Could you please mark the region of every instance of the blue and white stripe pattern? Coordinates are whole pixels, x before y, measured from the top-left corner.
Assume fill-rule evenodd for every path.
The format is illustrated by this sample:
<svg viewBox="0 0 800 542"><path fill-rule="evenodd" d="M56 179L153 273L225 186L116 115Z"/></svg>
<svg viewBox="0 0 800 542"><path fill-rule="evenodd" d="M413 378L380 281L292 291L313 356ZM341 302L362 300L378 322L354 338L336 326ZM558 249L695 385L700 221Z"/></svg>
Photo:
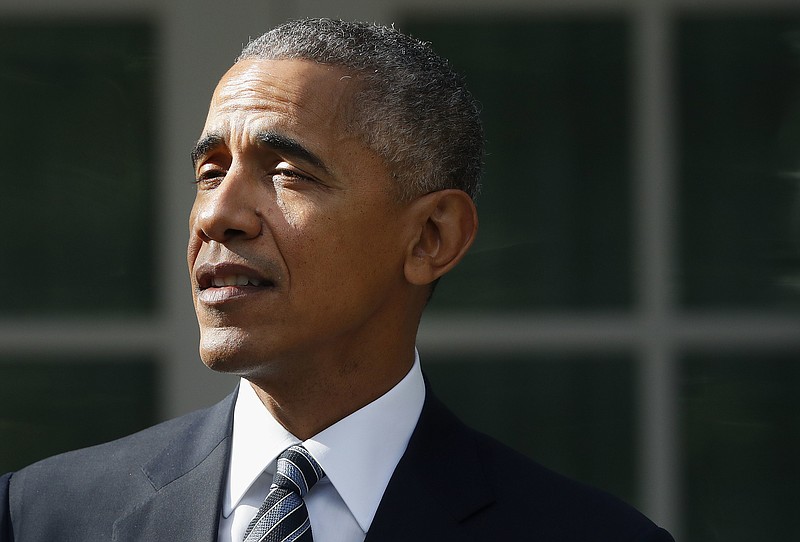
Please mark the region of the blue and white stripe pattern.
<svg viewBox="0 0 800 542"><path fill-rule="evenodd" d="M272 486L264 502L246 530L244 542L312 542L312 534L307 510L303 498L315 483L325 476L323 470L306 449L300 445L295 445L284 451L277 459L277 469Z"/></svg>

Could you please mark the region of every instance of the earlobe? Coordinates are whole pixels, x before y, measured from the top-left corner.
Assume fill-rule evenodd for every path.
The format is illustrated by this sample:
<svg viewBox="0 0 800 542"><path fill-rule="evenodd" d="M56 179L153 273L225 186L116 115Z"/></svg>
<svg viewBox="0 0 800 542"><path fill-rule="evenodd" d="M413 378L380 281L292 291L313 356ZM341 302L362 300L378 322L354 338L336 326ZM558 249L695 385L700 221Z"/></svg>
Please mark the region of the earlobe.
<svg viewBox="0 0 800 542"><path fill-rule="evenodd" d="M478 224L476 207L470 196L461 190L447 189L430 193L418 199L414 204L418 213L417 217L418 233L413 240L407 253L404 269L406 279L412 284L422 286L432 283L452 269L463 257L475 239Z"/></svg>

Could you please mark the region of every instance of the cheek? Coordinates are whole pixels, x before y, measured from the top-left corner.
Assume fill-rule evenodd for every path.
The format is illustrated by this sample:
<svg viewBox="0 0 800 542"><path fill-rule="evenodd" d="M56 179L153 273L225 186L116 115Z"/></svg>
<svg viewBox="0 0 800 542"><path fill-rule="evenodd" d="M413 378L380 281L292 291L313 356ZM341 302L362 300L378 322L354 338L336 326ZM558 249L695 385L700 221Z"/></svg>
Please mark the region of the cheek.
<svg viewBox="0 0 800 542"><path fill-rule="evenodd" d="M336 254L346 240L352 237L353 224L347 215L346 209L321 205L306 195L289 190L277 190L275 196L276 209L274 214L269 213L270 228L282 252L299 263L323 266L331 256Z"/></svg>
<svg viewBox="0 0 800 542"><path fill-rule="evenodd" d="M187 247L187 261L190 273L192 270L195 262L199 253L202 243L198 237L191 232L190 235Z"/></svg>
<svg viewBox="0 0 800 542"><path fill-rule="evenodd" d="M282 253L297 285L303 285L304 289L310 287L321 296L327 291L331 294L345 286L360 279L359 275L363 265L360 260L372 249L359 243L357 234L352 231L350 224L315 215L299 213L299 222L288 224L282 235Z"/></svg>
<svg viewBox="0 0 800 542"><path fill-rule="evenodd" d="M296 229L301 226L307 213L304 209L302 204L297 195L289 191L277 187L275 195L275 202L282 215L283 219L287 226Z"/></svg>
<svg viewBox="0 0 800 542"><path fill-rule="evenodd" d="M402 258L400 253L399 232L396 226L397 217L387 213L378 212L379 204L367 204L352 201L350 205L320 205L312 199L289 190L277 190L276 194L277 214L270 220L272 232L294 280L321 290L326 289L344 292L358 289L358 284L387 280L386 275L392 276L401 269Z"/></svg>
<svg viewBox="0 0 800 542"><path fill-rule="evenodd" d="M199 253L202 243L201 239L198 237L195 226L197 202L195 202L190 213L188 227L189 225L189 238L187 248L187 260L190 271L191 271L194 263Z"/></svg>

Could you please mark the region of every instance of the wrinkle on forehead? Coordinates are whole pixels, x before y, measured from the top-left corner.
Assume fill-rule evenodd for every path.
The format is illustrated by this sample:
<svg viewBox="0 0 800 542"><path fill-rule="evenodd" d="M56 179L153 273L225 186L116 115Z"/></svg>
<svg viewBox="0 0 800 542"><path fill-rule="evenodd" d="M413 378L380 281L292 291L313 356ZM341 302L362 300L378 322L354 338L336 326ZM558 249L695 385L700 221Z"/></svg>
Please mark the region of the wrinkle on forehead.
<svg viewBox="0 0 800 542"><path fill-rule="evenodd" d="M260 112L296 117L299 110L303 110L316 122L326 126L338 125L345 133L353 110L356 80L343 69L305 60L276 60L246 59L235 64L223 77L216 89L212 98L209 121L213 113L234 114Z"/></svg>

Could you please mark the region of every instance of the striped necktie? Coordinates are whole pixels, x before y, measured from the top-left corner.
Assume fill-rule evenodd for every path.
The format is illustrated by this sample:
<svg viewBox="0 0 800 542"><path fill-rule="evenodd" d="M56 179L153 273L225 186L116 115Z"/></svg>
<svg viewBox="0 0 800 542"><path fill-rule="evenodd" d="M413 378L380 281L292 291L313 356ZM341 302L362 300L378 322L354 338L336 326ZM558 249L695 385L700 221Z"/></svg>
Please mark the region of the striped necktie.
<svg viewBox="0 0 800 542"><path fill-rule="evenodd" d="M325 475L321 467L305 448L300 445L294 445L283 452L277 459L277 471L269 492L264 502L249 525L245 533L244 542L312 542L311 528L307 509L303 499L312 486Z"/></svg>

